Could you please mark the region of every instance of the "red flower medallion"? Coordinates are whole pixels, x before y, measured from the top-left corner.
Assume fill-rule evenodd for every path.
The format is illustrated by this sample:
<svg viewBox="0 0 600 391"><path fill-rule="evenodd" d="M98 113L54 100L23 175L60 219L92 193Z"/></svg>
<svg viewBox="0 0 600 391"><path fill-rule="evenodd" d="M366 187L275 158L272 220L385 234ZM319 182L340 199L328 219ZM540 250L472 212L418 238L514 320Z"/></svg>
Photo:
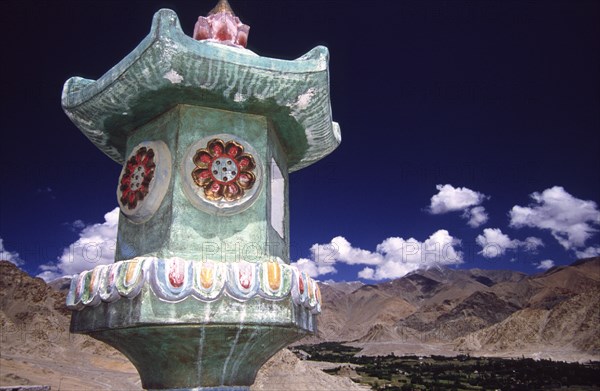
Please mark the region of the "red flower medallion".
<svg viewBox="0 0 600 391"><path fill-rule="evenodd" d="M139 201L142 201L149 191L149 187L150 183L154 177L155 168L154 155L154 151L145 147L141 147L136 152L126 163L125 169L121 177L119 189L121 193L120 199L122 206L131 209L135 209Z"/></svg>
<svg viewBox="0 0 600 391"><path fill-rule="evenodd" d="M196 166L191 175L196 185L203 188L205 197L209 200L216 201L223 199L227 201L234 201L243 197L246 190L251 189L257 179L253 172L256 167L254 157L250 154L244 152L244 147L237 142L232 140L225 142L219 139L212 139L207 143L207 147L197 150L193 158L193 162Z"/></svg>

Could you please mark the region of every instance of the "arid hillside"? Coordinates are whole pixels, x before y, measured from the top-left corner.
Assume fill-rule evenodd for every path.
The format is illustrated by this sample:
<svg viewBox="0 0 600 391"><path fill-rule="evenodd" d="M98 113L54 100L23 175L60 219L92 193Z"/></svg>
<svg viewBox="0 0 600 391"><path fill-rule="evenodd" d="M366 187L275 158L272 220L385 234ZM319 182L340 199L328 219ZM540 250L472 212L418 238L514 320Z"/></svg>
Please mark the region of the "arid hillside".
<svg viewBox="0 0 600 391"><path fill-rule="evenodd" d="M0 386L25 385L50 385L53 390L142 390L136 369L121 353L104 344L84 335L74 335L69 333L70 312L65 308L65 293L57 291L38 278L33 278L9 262L0 260ZM287 350L283 350L268 361L260 370L252 390L287 390L291 391L318 390L364 390L347 378L328 375L309 362L299 360L296 356Z"/></svg>
<svg viewBox="0 0 600 391"><path fill-rule="evenodd" d="M320 283L324 302L319 335L303 342L334 341L347 341L364 348L363 354L409 353L432 354L454 354L467 352L474 355L524 356L571 360L600 359L600 257L579 260L570 266L555 267L543 273L530 276L519 272L474 269L458 270L443 268L416 271L398 279L373 285L330 282Z"/></svg>

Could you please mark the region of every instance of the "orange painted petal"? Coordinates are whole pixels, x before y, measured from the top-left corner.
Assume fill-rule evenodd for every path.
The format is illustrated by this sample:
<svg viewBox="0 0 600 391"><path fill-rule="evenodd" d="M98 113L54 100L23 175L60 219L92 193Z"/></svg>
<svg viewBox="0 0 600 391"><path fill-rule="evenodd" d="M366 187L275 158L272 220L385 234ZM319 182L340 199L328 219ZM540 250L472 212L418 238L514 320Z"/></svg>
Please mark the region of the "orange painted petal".
<svg viewBox="0 0 600 391"><path fill-rule="evenodd" d="M281 269L279 264L275 262L269 262L267 265L268 283L271 290L275 291L279 289L281 282Z"/></svg>
<svg viewBox="0 0 600 391"><path fill-rule="evenodd" d="M134 282L133 279L135 275L137 265L138 261L129 261L127 265L125 281L127 285L129 285Z"/></svg>
<svg viewBox="0 0 600 391"><path fill-rule="evenodd" d="M208 289L213 285L214 275L213 268L210 268L205 266L201 268L200 277L200 281L203 288Z"/></svg>

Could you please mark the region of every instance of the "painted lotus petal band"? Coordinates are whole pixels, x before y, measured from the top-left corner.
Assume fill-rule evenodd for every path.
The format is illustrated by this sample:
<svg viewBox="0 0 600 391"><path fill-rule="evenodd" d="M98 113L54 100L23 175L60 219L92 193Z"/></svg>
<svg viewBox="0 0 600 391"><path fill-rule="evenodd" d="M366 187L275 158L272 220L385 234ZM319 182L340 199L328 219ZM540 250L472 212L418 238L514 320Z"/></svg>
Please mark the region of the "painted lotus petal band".
<svg viewBox="0 0 600 391"><path fill-rule="evenodd" d="M321 297L318 283L293 266L274 261L252 263L243 261L228 263L205 261L193 261L177 258L138 257L131 260L117 262L111 265L102 265L74 276L67 297L67 308L77 310L97 306L103 302L110 303L123 298L133 299L144 289L150 289L154 295L163 301L176 303L191 297L202 302L212 302L220 299L225 295L238 301L247 301L256 297L273 301L277 301L290 297L295 304L306 308L315 314L321 312Z"/></svg>

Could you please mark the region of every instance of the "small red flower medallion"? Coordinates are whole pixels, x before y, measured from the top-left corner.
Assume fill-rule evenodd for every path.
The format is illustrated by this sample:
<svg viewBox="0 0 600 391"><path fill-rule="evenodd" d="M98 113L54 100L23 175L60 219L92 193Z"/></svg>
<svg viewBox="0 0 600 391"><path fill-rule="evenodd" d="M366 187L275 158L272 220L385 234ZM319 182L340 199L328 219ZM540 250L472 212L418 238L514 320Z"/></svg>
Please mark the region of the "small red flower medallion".
<svg viewBox="0 0 600 391"><path fill-rule="evenodd" d="M139 201L142 201L149 191L149 187L150 183L154 177L155 169L154 154L154 150L144 147L140 147L126 163L125 168L120 180L120 185L119 189L121 193L120 200L122 205L130 210L135 209Z"/></svg>
<svg viewBox="0 0 600 391"><path fill-rule="evenodd" d="M232 140L225 142L220 139L212 139L207 143L207 147L197 150L193 158L193 162L196 166L192 172L192 178L196 185L203 188L205 197L211 201L218 201L222 199L226 201L234 201L243 197L246 191L252 188L256 180L254 172L256 165L254 157L250 154L244 152L244 147L239 143Z"/></svg>

